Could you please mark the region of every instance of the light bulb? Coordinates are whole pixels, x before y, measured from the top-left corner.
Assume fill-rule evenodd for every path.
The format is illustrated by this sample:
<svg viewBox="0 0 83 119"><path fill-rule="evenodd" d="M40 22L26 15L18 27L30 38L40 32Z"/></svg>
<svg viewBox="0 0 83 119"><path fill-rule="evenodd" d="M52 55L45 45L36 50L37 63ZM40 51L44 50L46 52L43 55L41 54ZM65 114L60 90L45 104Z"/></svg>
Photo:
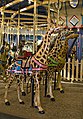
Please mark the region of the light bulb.
<svg viewBox="0 0 83 119"><path fill-rule="evenodd" d="M28 0L28 3L31 4L31 0Z"/></svg>

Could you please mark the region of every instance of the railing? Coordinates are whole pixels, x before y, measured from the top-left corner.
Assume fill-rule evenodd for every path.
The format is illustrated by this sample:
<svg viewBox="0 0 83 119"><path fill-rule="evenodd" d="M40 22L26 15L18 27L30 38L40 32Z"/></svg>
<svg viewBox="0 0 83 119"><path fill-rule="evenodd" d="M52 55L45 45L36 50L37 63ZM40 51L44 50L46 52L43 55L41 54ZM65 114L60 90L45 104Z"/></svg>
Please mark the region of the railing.
<svg viewBox="0 0 83 119"><path fill-rule="evenodd" d="M69 57L68 62L67 61L62 71L61 72L61 73L63 80L67 80L72 82L75 81L83 81L83 61L82 59L79 63L79 61L74 59L74 57L71 61L70 59Z"/></svg>

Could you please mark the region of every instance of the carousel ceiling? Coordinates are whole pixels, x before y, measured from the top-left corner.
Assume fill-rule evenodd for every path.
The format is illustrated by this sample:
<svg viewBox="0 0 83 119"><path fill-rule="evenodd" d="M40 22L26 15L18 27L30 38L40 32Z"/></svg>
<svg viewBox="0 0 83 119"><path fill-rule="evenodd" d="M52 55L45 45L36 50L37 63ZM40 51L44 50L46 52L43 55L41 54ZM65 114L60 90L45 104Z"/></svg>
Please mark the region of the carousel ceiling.
<svg viewBox="0 0 83 119"><path fill-rule="evenodd" d="M20 26L28 26L33 25L34 21L34 1L36 0L0 0L0 22L1 24L5 24L5 26L8 22L9 24L10 22L11 26L18 25L18 18L20 18ZM43 23L44 24L48 23L47 22L48 10L48 2L49 0L41 0L37 0L37 5L36 3L37 9L36 11L37 15L36 13L37 20L37 24L39 24L39 25ZM51 1L51 4L55 2L64 2L64 0L51 0L49 1ZM54 11L57 15L57 9L56 9ZM67 2L70 0L65 0L65 2Z"/></svg>

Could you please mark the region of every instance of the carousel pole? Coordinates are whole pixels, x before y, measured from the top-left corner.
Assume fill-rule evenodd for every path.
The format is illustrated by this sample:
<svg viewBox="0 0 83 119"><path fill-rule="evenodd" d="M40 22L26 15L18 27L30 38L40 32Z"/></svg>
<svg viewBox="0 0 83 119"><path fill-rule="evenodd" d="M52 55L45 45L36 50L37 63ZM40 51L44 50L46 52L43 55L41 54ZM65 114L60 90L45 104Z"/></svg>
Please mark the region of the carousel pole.
<svg viewBox="0 0 83 119"><path fill-rule="evenodd" d="M58 0L58 8L57 15L57 19L56 26L60 25L59 24L60 12L60 7L59 9L60 5L60 1ZM54 84L54 91L56 88L56 71L53 73L55 73Z"/></svg>
<svg viewBox="0 0 83 119"><path fill-rule="evenodd" d="M9 31L10 35L9 36L9 40L10 38L9 42L10 48L11 46L12 41L11 38L11 29L12 31L11 26L11 21L10 19Z"/></svg>
<svg viewBox="0 0 83 119"><path fill-rule="evenodd" d="M4 8L3 6L1 13L2 17L1 30L1 39L0 44L3 44L3 46L5 42L4 41Z"/></svg>
<svg viewBox="0 0 83 119"><path fill-rule="evenodd" d="M82 27L83 25L83 0L82 1L82 15L81 13L82 19Z"/></svg>
<svg viewBox="0 0 83 119"><path fill-rule="evenodd" d="M47 30L51 29L50 28L50 22L51 24L50 15L50 0L48 0L48 14L47 21L48 23Z"/></svg>
<svg viewBox="0 0 83 119"><path fill-rule="evenodd" d="M60 1L58 0L58 6L57 17L57 22L56 24L58 27L59 23L59 16L60 18L59 6L60 2L59 4Z"/></svg>
<svg viewBox="0 0 83 119"><path fill-rule="evenodd" d="M50 15L50 0L48 0L48 16L47 21L48 23L47 30L51 29L50 28L50 22L51 24ZM46 74L45 85L45 98L47 94L47 76L48 74L46 70Z"/></svg>
<svg viewBox="0 0 83 119"><path fill-rule="evenodd" d="M66 2L64 2L66 15L65 18L66 16L66 27L68 27L68 20L67 9Z"/></svg>
<svg viewBox="0 0 83 119"><path fill-rule="evenodd" d="M37 47L36 44L37 46L36 41L36 37L37 25L37 17L36 16L37 10L36 5L37 7L37 2L38 1L34 0L34 18L33 22L34 20L33 25L33 54L37 51Z"/></svg>
<svg viewBox="0 0 83 119"><path fill-rule="evenodd" d="M36 6L37 2L38 1L34 0L34 17L33 22L34 20L33 25L33 54L37 51L37 47L36 44L37 46L36 41L36 33L37 27L36 22L37 24L36 20L37 22L36 14L37 10ZM32 76L31 78L31 105L33 108L34 104L34 80Z"/></svg>
<svg viewBox="0 0 83 119"><path fill-rule="evenodd" d="M7 28L7 33L6 31L7 35L7 42L9 38L9 21L8 19Z"/></svg>
<svg viewBox="0 0 83 119"><path fill-rule="evenodd" d="M19 45L19 41L20 29L20 10L18 10L18 21L17 34L17 49Z"/></svg>

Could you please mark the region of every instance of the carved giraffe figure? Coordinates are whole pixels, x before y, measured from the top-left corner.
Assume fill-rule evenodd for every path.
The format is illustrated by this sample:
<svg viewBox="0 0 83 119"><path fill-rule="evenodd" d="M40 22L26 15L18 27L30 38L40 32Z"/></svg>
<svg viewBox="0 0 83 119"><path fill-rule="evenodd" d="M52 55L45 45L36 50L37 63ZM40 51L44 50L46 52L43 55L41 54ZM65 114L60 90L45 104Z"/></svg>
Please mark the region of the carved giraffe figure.
<svg viewBox="0 0 83 119"><path fill-rule="evenodd" d="M63 93L64 92L61 84L61 74L60 73L64 66L66 61L66 56L68 49L68 40L71 39L79 37L78 36L78 34L73 34L75 33L71 34L70 33L66 34L64 43L62 45L61 39L57 39L57 41L56 39L57 43L56 45L56 41L54 45L54 46L49 53L48 63L49 65L53 63L53 65L48 67L48 87L47 92L48 90L47 95L47 96L51 98L52 101L55 101L52 90L52 78L54 77L51 77L55 75L54 74L55 71L58 72L57 81L58 88L59 88L61 93Z"/></svg>
<svg viewBox="0 0 83 119"><path fill-rule="evenodd" d="M34 107L35 105L38 109L39 113L44 114L45 112L41 106L40 99L40 92L39 77L39 72L43 70L46 70L48 66L47 67L47 63L46 65L48 54L51 41L50 39L51 35L51 34L55 32L56 33L61 32L62 28L61 30L58 26L58 28L54 28L49 30L46 34L43 40L42 44L40 48L36 54L32 56L32 58L28 60L26 58L26 68L28 64L28 62L30 62L30 66L32 73L31 75L33 76L34 75L35 77L36 87L34 99ZM6 105L10 105L10 103L7 98L8 87L9 89L11 85L14 79L14 78L11 77L13 76L8 77L10 78L8 83L5 88L6 88L5 95L5 103ZM18 83L17 93L18 91L18 99L20 103L20 104L24 104L23 100L20 98L20 84L19 79L17 83ZM15 62L15 63L11 65L8 69L9 72L11 73L12 70L11 69L13 65L16 65L14 64L18 62Z"/></svg>

